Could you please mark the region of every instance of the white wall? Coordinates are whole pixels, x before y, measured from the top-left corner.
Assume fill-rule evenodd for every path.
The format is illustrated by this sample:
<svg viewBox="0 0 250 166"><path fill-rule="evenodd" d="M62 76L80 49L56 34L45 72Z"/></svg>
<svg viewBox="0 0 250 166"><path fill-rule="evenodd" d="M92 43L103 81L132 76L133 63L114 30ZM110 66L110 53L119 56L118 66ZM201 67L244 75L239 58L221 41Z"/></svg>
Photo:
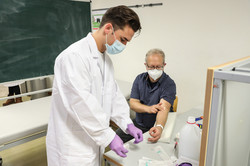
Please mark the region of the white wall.
<svg viewBox="0 0 250 166"><path fill-rule="evenodd" d="M122 4L127 5L132 5L152 3L163 3L163 6L149 7L134 9L140 17L142 26L142 31L140 35L132 40L124 51L119 55L115 55L111 56L115 69L115 75L117 79L133 82L136 76L140 73L145 71L144 62L145 55L148 50L155 47L163 49L166 54L166 59L167 65L164 71L168 74L175 80L177 87L177 94L179 97L178 112L184 112L196 106L203 105L204 101L206 78L206 72L207 68L250 55L250 0L157 0L92 0L92 9L107 8Z"/></svg>

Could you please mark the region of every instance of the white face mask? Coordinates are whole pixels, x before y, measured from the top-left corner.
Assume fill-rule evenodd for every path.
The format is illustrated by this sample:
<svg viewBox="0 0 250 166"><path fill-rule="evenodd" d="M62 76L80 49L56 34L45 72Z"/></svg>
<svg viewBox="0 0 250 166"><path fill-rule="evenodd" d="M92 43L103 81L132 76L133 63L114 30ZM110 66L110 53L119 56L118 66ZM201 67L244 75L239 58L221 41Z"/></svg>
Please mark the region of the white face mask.
<svg viewBox="0 0 250 166"><path fill-rule="evenodd" d="M148 73L150 77L154 80L156 80L161 77L161 76L163 72L163 70L160 70L154 69L152 70L148 70Z"/></svg>

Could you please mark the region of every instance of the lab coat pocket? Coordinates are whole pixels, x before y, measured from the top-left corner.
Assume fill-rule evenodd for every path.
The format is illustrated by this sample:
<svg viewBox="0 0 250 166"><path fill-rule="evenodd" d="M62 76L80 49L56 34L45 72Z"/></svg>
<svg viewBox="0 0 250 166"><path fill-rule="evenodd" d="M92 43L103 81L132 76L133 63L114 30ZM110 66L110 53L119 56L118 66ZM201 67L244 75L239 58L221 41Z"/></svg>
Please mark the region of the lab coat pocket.
<svg viewBox="0 0 250 166"><path fill-rule="evenodd" d="M82 131L71 131L71 133L68 140L64 150L65 154L71 156L69 155L76 156L88 156L90 157L98 151L98 147L94 141L83 131L85 130L80 130Z"/></svg>
<svg viewBox="0 0 250 166"><path fill-rule="evenodd" d="M74 155L78 156L79 155L90 155L90 156L95 153L95 152L98 148L98 147L94 141L90 138L83 128L70 117L68 117L67 123L70 128L70 129L66 135L65 136L65 142L64 140L65 149L64 151L66 155Z"/></svg>
<svg viewBox="0 0 250 166"><path fill-rule="evenodd" d="M60 166L94 166L98 165L97 162L98 162L98 158L94 154L90 156L89 155L87 156L82 155L80 156L76 156L72 155L68 156L62 156L60 162L61 163Z"/></svg>

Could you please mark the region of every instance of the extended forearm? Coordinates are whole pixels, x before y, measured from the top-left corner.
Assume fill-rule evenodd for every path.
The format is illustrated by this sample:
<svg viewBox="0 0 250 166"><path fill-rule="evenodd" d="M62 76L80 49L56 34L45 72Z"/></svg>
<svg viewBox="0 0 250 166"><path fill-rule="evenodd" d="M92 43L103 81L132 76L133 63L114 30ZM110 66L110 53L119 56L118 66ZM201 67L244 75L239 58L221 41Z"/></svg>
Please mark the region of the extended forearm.
<svg viewBox="0 0 250 166"><path fill-rule="evenodd" d="M158 112L156 119L156 125L159 124L160 124L164 127L165 124L167 120L168 114L168 113L170 110L171 104L165 100L163 99L160 100L161 105L163 108L162 110Z"/></svg>
<svg viewBox="0 0 250 166"><path fill-rule="evenodd" d="M164 127L168 116L168 112L170 111L165 110L163 111L159 111L156 118L156 125L160 124L161 125Z"/></svg>

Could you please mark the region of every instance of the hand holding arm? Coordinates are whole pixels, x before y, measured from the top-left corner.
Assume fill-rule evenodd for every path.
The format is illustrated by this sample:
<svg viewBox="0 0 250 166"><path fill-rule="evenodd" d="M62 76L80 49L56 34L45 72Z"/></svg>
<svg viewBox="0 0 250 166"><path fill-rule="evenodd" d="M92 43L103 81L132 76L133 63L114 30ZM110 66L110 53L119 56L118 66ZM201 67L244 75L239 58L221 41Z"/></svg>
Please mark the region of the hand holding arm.
<svg viewBox="0 0 250 166"><path fill-rule="evenodd" d="M147 107L149 108L145 111L150 114L152 113L155 114L162 108L160 106L162 105L160 103L158 104Z"/></svg>
<svg viewBox="0 0 250 166"><path fill-rule="evenodd" d="M149 106L145 105L140 103L140 100L132 98L130 100L130 108L136 112L139 113L147 113L151 114L152 113L154 114L158 112L161 108L160 109L161 103L155 105Z"/></svg>

